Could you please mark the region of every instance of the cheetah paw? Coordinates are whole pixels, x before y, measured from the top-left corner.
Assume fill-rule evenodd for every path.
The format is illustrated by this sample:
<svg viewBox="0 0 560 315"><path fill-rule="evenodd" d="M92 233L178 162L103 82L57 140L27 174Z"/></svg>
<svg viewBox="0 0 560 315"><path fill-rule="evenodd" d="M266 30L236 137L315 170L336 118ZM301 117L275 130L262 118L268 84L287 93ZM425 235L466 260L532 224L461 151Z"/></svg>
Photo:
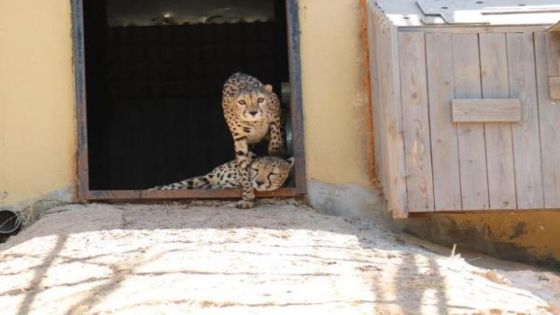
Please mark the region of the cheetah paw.
<svg viewBox="0 0 560 315"><path fill-rule="evenodd" d="M248 209L253 207L254 206L254 202L249 200L241 200L237 202L235 206L240 209Z"/></svg>

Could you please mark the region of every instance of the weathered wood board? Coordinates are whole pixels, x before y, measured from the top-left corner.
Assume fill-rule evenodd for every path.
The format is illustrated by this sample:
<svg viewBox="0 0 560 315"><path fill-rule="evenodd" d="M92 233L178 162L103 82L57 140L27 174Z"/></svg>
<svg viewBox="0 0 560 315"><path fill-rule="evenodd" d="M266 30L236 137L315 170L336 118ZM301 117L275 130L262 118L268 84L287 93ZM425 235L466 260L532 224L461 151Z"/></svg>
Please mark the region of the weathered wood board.
<svg viewBox="0 0 560 315"><path fill-rule="evenodd" d="M521 114L521 107L519 99L508 99L510 98L500 99L485 98L483 99L452 99L452 110L453 122L481 122L485 123L500 122L519 122Z"/></svg>
<svg viewBox="0 0 560 315"><path fill-rule="evenodd" d="M510 92L510 97L520 99L522 104L522 121L513 127L513 142L516 178L517 203L519 208L524 209L544 208L544 200L540 142L535 70L535 61L533 39L533 33L507 33L507 48L508 60L513 61L508 63Z"/></svg>
<svg viewBox="0 0 560 315"><path fill-rule="evenodd" d="M406 158L408 208L409 212L430 211L434 210L430 132L428 112L428 99L427 92L425 48L424 33L399 33L399 56L401 87L401 96L403 115L405 154Z"/></svg>
<svg viewBox="0 0 560 315"><path fill-rule="evenodd" d="M546 38L546 34L542 32L534 34L535 53L538 94L538 102L542 158L543 179L544 193L544 202L546 208L560 208L560 101L555 101L550 99L548 89L548 72Z"/></svg>
<svg viewBox="0 0 560 315"><path fill-rule="evenodd" d="M552 31L546 32L546 52L548 75L549 94L551 99L560 99L560 31L553 31L557 28L553 28Z"/></svg>
<svg viewBox="0 0 560 315"><path fill-rule="evenodd" d="M515 185L515 173L513 153L512 124L504 124L486 123L485 132L490 209L516 209L517 201ZM484 99L493 98L509 98L508 63L506 34L500 33L489 33L487 34L479 34L481 66L482 92ZM506 103L505 107L515 110L508 111L510 120L518 122L521 118L521 105L519 99L514 99L512 104Z"/></svg>
<svg viewBox="0 0 560 315"><path fill-rule="evenodd" d="M431 138L433 169L434 192L435 210L462 210L459 164L459 158L457 130L451 120L452 116L450 102L454 95L453 62L453 56L449 51L449 47L452 47L452 35L447 33L427 33L426 37L427 71Z"/></svg>
<svg viewBox="0 0 560 315"><path fill-rule="evenodd" d="M550 98L555 99L560 99L560 76L556 76L554 77L550 77L548 78L549 88L550 89L549 94Z"/></svg>
<svg viewBox="0 0 560 315"><path fill-rule="evenodd" d="M463 210L483 210L489 208L489 198L484 131L484 125L481 123L470 123L468 124L458 124L459 154L460 176L462 196ZM477 34L453 34L453 47L452 47L454 62L455 98L482 98L478 37Z"/></svg>
<svg viewBox="0 0 560 315"><path fill-rule="evenodd" d="M372 10L367 20L380 27L374 27L371 34L376 40L376 44L370 47L372 61L371 66L374 87L372 91L374 106L374 123L376 130L376 151L378 155L378 171L388 202L388 207L395 218L405 218L407 214L407 201L406 176L402 119L400 96L400 88L398 60L398 41L396 29L388 24L384 16Z"/></svg>

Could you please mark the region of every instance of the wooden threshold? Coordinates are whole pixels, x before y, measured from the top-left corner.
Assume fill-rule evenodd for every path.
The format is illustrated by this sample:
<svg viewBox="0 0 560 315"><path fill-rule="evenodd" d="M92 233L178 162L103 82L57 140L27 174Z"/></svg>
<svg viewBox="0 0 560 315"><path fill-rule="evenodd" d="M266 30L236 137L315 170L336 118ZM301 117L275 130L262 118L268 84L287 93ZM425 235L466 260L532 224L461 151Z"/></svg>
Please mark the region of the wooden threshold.
<svg viewBox="0 0 560 315"><path fill-rule="evenodd" d="M234 199L241 198L242 192L240 189L225 189L221 190L93 190L86 192L83 199L94 201L131 200L136 200L140 199L145 200L186 199ZM297 188L281 188L273 191L261 192L255 192L257 198L271 198L280 197L285 198L302 196L303 194L297 191Z"/></svg>

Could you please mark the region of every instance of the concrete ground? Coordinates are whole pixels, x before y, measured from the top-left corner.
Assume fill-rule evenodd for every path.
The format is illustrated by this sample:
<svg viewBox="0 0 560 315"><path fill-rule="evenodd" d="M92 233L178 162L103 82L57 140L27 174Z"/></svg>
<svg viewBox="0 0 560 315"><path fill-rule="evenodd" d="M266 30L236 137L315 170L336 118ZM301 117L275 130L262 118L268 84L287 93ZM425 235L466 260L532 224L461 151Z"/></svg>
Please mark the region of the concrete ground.
<svg viewBox="0 0 560 315"><path fill-rule="evenodd" d="M516 269L501 269L500 261L494 262L493 269L478 268L459 256L441 255L405 235L392 233L380 223L359 221L323 215L302 205L269 202L251 210L239 210L226 203L209 206L189 204L153 205L70 205L53 209L37 222L0 246L0 314L318 314L558 314L560 299L560 279L556 273L535 270L519 264Z"/></svg>

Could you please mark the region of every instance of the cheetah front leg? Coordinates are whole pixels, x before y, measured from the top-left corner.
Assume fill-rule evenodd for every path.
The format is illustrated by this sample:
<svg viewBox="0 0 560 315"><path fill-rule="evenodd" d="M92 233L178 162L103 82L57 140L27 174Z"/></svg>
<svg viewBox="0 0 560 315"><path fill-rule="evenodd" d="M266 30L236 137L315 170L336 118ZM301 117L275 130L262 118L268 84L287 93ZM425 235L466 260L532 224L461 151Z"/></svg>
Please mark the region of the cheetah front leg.
<svg viewBox="0 0 560 315"><path fill-rule="evenodd" d="M275 156L283 156L285 153L284 144L284 140L282 134L279 119L270 124L269 130L270 134L270 139L268 147L268 154Z"/></svg>
<svg viewBox="0 0 560 315"><path fill-rule="evenodd" d="M242 190L242 200L236 203L236 207L241 209L245 209L252 208L254 204L255 194L250 180L250 176L248 168L251 163L251 159L252 157L248 150L248 147L246 139L238 139L240 140L235 140L234 145L236 156L236 164L239 171Z"/></svg>

